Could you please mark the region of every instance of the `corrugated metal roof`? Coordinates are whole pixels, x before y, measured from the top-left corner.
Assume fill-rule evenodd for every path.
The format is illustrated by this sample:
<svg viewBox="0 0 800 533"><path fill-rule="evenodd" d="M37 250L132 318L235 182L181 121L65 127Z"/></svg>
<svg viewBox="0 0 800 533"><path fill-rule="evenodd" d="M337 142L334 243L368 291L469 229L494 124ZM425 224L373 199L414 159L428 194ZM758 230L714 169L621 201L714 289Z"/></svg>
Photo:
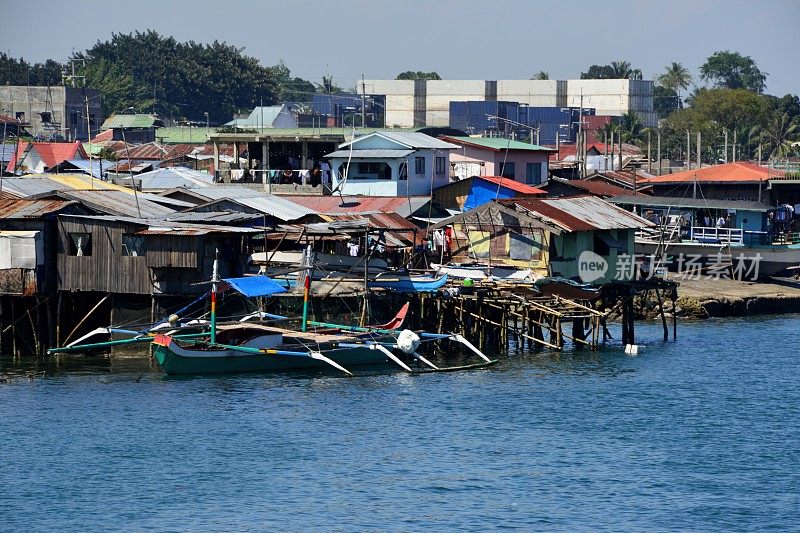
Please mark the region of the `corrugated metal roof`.
<svg viewBox="0 0 800 533"><path fill-rule="evenodd" d="M159 218L143 217L142 218L126 216L92 215L60 215L63 217L103 221L116 222L135 224L148 227L138 233L157 234L177 234L176 230L180 230L188 232L196 231L192 234L201 234L198 232L213 233L234 233L245 234L260 233L264 230L253 228L245 228L229 226L223 226L204 224L191 224L175 222L169 222Z"/></svg>
<svg viewBox="0 0 800 533"><path fill-rule="evenodd" d="M155 143L149 143L136 146L130 146L117 153L126 159L133 160L157 160L159 161L165 157L167 153L167 150L161 146Z"/></svg>
<svg viewBox="0 0 800 533"><path fill-rule="evenodd" d="M71 205L78 205L78 202L66 200L45 200L47 199L35 200L18 199L14 200L0 200L0 218L7 219L19 219L28 218L37 219L48 214L55 213Z"/></svg>
<svg viewBox="0 0 800 533"><path fill-rule="evenodd" d="M90 159L76 159L64 161L49 169L48 172L69 172L73 170L82 171L98 179L102 179L104 174L115 166L115 162L94 158Z"/></svg>
<svg viewBox="0 0 800 533"><path fill-rule="evenodd" d="M358 149L353 149L352 152L349 150L338 150L322 156L325 158L347 158L351 156L354 158L375 158L388 159L405 157L415 152L411 150L373 149L366 149L362 150Z"/></svg>
<svg viewBox="0 0 800 533"><path fill-rule="evenodd" d="M76 200L98 212L122 216L135 215L141 213L142 218L161 218L175 212L175 210L152 201L139 195L135 196L131 193L113 190L84 190L82 191L61 191L58 196Z"/></svg>
<svg viewBox="0 0 800 533"><path fill-rule="evenodd" d="M9 178L3 178L3 191L22 198L50 193L55 191L68 190L72 189L68 185L61 183L47 177L11 177Z"/></svg>
<svg viewBox="0 0 800 533"><path fill-rule="evenodd" d="M210 174L200 171L178 167L169 167L154 170L137 175L135 179L141 183L141 190L165 190L175 188L204 188L213 186L212 182L213 178Z"/></svg>
<svg viewBox="0 0 800 533"><path fill-rule="evenodd" d="M396 213L407 218L431 201L428 196L396 197L343 196L331 196L290 196L285 198L290 201L296 203L323 214L371 212Z"/></svg>
<svg viewBox="0 0 800 533"><path fill-rule="evenodd" d="M481 148L489 149L494 151L513 150L536 151L554 152L556 150L546 147L504 138L472 137L455 137L443 136L442 139L460 145L469 145Z"/></svg>
<svg viewBox="0 0 800 533"><path fill-rule="evenodd" d="M728 209L743 210L761 212L766 212L773 208L770 206L759 202L743 201L737 201L697 198L667 197L655 197L647 195L635 195L627 194L611 198L607 201L619 205L632 205L656 207L672 207L706 209Z"/></svg>
<svg viewBox="0 0 800 533"><path fill-rule="evenodd" d="M200 212L189 211L185 212L175 213L168 216L164 219L173 222L196 223L220 223L224 224L241 223L245 223L261 219L263 215L247 213L222 211Z"/></svg>
<svg viewBox="0 0 800 533"><path fill-rule="evenodd" d="M572 197L545 199L525 199L503 200L499 202L505 205L513 204L534 215L543 216L564 229L570 231L582 231L624 229L632 229L653 226L651 222L595 196Z"/></svg>
<svg viewBox="0 0 800 533"><path fill-rule="evenodd" d="M412 149L439 149L443 150L450 149L456 149L460 147L422 133L412 132L377 131L357 138L349 143L340 144L339 149L349 147L352 142L357 147L358 143L368 138L376 136L382 137L390 140Z"/></svg>
<svg viewBox="0 0 800 533"><path fill-rule="evenodd" d="M695 181L702 183L757 183L785 175L783 171L769 168L748 162L733 162L661 176L653 177L647 180L647 184L689 183Z"/></svg>
<svg viewBox="0 0 800 533"><path fill-rule="evenodd" d="M49 178L74 190L109 190L122 191L131 194L134 192L130 189L113 183L108 181L99 180L88 175L80 174L55 174Z"/></svg>
<svg viewBox="0 0 800 533"><path fill-rule="evenodd" d="M305 216L318 214L316 211L283 197L261 193L255 190L244 187L208 187L192 190L194 194L204 197L211 201L216 201L229 199L250 208L283 221L292 221L297 220Z"/></svg>
<svg viewBox="0 0 800 533"><path fill-rule="evenodd" d="M106 119L101 128L104 130L115 128L147 128L164 125L163 123L157 116L150 114L117 114Z"/></svg>

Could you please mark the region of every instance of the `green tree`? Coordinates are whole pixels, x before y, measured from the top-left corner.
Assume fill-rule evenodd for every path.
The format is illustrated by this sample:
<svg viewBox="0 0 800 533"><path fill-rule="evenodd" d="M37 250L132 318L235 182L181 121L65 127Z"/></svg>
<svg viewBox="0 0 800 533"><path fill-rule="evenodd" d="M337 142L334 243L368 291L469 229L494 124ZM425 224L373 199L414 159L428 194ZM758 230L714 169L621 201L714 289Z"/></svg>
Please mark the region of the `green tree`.
<svg viewBox="0 0 800 533"><path fill-rule="evenodd" d="M792 120L787 113L774 113L762 129L762 136L766 143L768 158L785 157L792 153L793 149L792 144L800 141L800 120L796 119Z"/></svg>
<svg viewBox="0 0 800 533"><path fill-rule="evenodd" d="M540 70L532 77L529 79L534 80L549 80L550 76L548 72L541 70Z"/></svg>
<svg viewBox="0 0 800 533"><path fill-rule="evenodd" d="M638 114L634 111L629 111L622 115L619 120L619 131L624 143L635 143L640 140L640 135L642 132L642 124Z"/></svg>
<svg viewBox="0 0 800 533"><path fill-rule="evenodd" d="M748 56L744 56L739 53L726 50L716 52L710 56L700 68L700 75L703 80L711 83L716 87L734 89L744 89L761 94L765 87L765 82L768 74L760 70L753 59Z"/></svg>
<svg viewBox="0 0 800 533"><path fill-rule="evenodd" d="M712 121L729 130L742 126L750 127L763 124L770 114L766 99L762 96L744 89L705 89L698 92L694 99L693 108L696 113L708 121Z"/></svg>
<svg viewBox="0 0 800 533"><path fill-rule="evenodd" d="M346 92L342 88L335 83L332 76L322 76L322 84L316 84L317 92L320 92L324 94L340 94Z"/></svg>
<svg viewBox="0 0 800 533"><path fill-rule="evenodd" d="M673 62L665 68L665 72L657 77L656 80L660 86L671 89L677 93L682 89L686 91L692 82L692 77L688 69L678 62Z"/></svg>
<svg viewBox="0 0 800 533"><path fill-rule="evenodd" d="M435 71L428 72L420 71L404 71L397 75L396 80L441 80L440 75Z"/></svg>
<svg viewBox="0 0 800 533"><path fill-rule="evenodd" d="M680 108L680 98L677 92L670 88L660 85L656 85L653 90L653 107L659 118L664 118L676 110Z"/></svg>
<svg viewBox="0 0 800 533"><path fill-rule="evenodd" d="M154 104L154 100L148 97L146 88L134 82L132 76L124 72L120 66L105 59L100 59L88 63L78 71L85 77L86 86L98 89L102 96L101 100L103 113L106 117L116 112L123 112L127 111L142 112L149 111Z"/></svg>
<svg viewBox="0 0 800 533"><path fill-rule="evenodd" d="M628 61L614 61L609 65L591 65L588 70L580 75L580 79L625 79L642 80L642 73L640 69L633 69Z"/></svg>
<svg viewBox="0 0 800 533"><path fill-rule="evenodd" d="M44 86L60 85L62 82L62 74L64 67L60 62L49 59L43 63L30 64L22 58L16 59L5 53L0 53L0 84L7 85L21 85Z"/></svg>

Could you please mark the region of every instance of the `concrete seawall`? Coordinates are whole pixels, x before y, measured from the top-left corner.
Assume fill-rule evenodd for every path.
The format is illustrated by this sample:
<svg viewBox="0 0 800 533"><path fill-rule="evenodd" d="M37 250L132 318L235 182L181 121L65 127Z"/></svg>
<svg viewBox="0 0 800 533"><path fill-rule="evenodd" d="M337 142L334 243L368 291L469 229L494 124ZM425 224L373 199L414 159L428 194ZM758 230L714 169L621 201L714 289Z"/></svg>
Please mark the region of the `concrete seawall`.
<svg viewBox="0 0 800 533"><path fill-rule="evenodd" d="M800 282L786 279L768 283L739 282L739 281L703 279L702 280L680 281L675 312L679 317L698 318L794 313L800 313ZM668 312L674 312L669 307Z"/></svg>

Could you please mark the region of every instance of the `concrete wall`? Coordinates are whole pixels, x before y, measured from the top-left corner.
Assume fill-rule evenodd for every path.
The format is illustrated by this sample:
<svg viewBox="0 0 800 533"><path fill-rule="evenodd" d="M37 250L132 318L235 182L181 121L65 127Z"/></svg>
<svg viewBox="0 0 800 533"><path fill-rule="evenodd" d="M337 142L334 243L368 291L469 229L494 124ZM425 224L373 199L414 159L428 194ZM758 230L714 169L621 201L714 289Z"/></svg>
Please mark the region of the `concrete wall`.
<svg viewBox="0 0 800 533"><path fill-rule="evenodd" d="M85 98L89 97L89 110L91 126L94 135L102 122L101 100L99 91L92 89L77 88L58 86L0 86L0 114L16 117L17 113L24 113L24 120L31 125L25 128L33 135L46 140L73 139L88 140ZM50 122L43 121L42 113L50 113Z"/></svg>

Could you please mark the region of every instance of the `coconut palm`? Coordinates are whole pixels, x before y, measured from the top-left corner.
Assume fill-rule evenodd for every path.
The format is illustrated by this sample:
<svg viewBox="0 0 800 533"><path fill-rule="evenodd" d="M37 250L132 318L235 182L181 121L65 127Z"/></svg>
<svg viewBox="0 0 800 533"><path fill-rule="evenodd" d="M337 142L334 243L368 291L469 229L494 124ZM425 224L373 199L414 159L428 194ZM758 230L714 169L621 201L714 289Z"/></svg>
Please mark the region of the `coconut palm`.
<svg viewBox="0 0 800 533"><path fill-rule="evenodd" d="M610 65L615 79L629 79L638 80L642 79L642 73L640 69L632 69L630 62L623 60L621 61L613 61Z"/></svg>
<svg viewBox="0 0 800 533"><path fill-rule="evenodd" d="M688 69L678 62L673 62L666 67L664 74L657 76L657 82L662 86L674 90L678 95L679 101L680 103L680 89L687 90L692 82L692 77Z"/></svg>
<svg viewBox="0 0 800 533"><path fill-rule="evenodd" d="M792 121L787 113L777 114L777 113L772 116L770 120L762 130L767 148L768 158L784 157L793 152L793 144L800 140L800 121L796 119Z"/></svg>
<svg viewBox="0 0 800 533"><path fill-rule="evenodd" d="M639 136L642 130L642 124L638 114L634 111L629 111L620 117L619 131L620 130L623 142L630 143L639 139Z"/></svg>

